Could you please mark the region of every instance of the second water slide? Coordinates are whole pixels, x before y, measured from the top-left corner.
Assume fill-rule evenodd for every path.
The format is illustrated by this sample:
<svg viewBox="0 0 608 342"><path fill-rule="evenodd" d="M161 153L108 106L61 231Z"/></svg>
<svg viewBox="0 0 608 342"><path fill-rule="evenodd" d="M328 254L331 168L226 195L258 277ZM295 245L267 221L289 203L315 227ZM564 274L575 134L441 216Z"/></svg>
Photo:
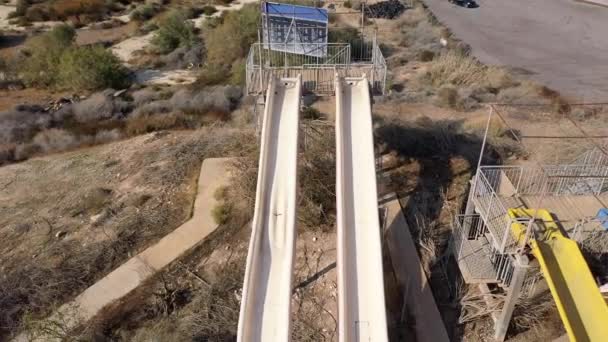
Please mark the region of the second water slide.
<svg viewBox="0 0 608 342"><path fill-rule="evenodd" d="M370 91L367 77L339 79L336 75L336 126L337 168L336 187L337 209L337 233L338 237L337 250L339 342L384 342L388 340L387 335L381 243L381 235L379 221L372 124Z"/></svg>
<svg viewBox="0 0 608 342"><path fill-rule="evenodd" d="M290 309L293 265L295 246L295 234L297 175L298 133L301 89L301 78L290 78L272 79L269 84L261 134L260 153L255 208L245 274L237 337L238 342L259 342L288 341L290 337Z"/></svg>

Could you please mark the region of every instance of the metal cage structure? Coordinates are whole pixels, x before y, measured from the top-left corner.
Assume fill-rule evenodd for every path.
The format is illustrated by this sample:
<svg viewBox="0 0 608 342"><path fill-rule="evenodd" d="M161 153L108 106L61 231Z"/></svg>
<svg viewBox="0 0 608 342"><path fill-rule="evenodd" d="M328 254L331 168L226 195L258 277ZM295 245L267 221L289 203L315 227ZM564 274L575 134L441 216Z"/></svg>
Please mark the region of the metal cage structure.
<svg viewBox="0 0 608 342"><path fill-rule="evenodd" d="M336 74L345 77L359 77L366 75L369 80L374 94L384 94L387 74L387 64L374 34L362 35L352 42L320 43L280 43L256 42L251 47L246 62L246 94L251 95L260 95L264 93L271 77L294 77L298 74L302 74L302 84L305 91L322 95L334 95L334 78ZM304 50L308 53L292 53L291 51L298 51L303 52Z"/></svg>
<svg viewBox="0 0 608 342"><path fill-rule="evenodd" d="M513 267L514 255L522 250L526 241L537 228L537 219L517 219L516 221L527 228L525 240L512 236L511 227L515 220L509 217L508 210L512 208L545 208L550 211L561 228L582 247L598 252L608 253L608 232L604 227L608 224L595 216L608 200L608 148L604 145L590 144L592 147L574 157L571 161L558 164L527 163L523 165L507 165L489 166L481 164L472 180L466 212L455 217L453 224L453 253L467 283L492 283L508 286Z"/></svg>

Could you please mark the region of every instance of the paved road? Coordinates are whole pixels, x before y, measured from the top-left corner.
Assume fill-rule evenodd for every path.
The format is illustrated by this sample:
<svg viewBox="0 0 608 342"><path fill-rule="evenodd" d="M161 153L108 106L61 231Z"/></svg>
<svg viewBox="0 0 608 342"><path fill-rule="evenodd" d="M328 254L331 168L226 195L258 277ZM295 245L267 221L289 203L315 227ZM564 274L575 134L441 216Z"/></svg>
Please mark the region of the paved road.
<svg viewBox="0 0 608 342"><path fill-rule="evenodd" d="M532 0L522 1L478 0L479 8L467 9L450 4L447 0L424 0L439 20L451 29L457 37L471 45L474 53L482 62L490 64L507 65L525 70L531 73L531 77L560 92L579 101L601 101L608 102L608 8L569 0Z"/></svg>

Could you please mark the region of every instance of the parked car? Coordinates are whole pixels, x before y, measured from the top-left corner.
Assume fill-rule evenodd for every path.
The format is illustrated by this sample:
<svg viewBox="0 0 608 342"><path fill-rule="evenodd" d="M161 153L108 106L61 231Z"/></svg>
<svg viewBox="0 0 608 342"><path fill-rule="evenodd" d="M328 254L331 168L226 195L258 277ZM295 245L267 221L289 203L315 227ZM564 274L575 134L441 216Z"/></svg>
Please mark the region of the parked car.
<svg viewBox="0 0 608 342"><path fill-rule="evenodd" d="M476 8L480 6L473 0L448 0L449 2L461 7L468 8Z"/></svg>

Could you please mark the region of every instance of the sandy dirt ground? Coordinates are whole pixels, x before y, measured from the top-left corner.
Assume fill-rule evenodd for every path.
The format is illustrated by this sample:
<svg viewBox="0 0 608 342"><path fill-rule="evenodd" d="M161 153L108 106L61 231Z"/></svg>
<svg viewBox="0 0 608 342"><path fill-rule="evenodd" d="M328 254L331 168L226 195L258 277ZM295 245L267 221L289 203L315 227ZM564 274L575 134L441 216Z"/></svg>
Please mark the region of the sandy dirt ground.
<svg viewBox="0 0 608 342"><path fill-rule="evenodd" d="M544 84L580 101L600 101L608 99L608 68L605 57L608 53L608 44L605 33L608 29L608 8L570 0L543 0L522 2L479 0L479 7L473 9L458 7L445 0L424 0L429 7L441 22L452 30L456 36L472 46L474 54L484 63L510 66L519 69L523 73Z"/></svg>

